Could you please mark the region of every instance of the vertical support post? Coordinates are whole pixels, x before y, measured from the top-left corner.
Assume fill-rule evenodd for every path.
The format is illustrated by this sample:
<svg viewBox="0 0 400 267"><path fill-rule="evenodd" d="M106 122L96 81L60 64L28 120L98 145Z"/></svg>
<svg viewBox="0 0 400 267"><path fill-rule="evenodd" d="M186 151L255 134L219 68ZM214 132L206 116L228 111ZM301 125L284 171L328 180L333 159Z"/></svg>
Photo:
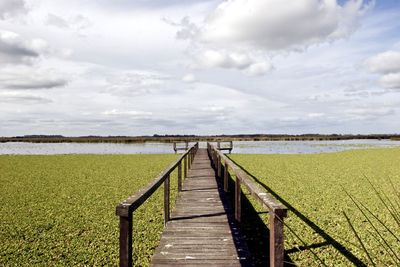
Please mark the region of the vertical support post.
<svg viewBox="0 0 400 267"><path fill-rule="evenodd" d="M119 249L119 255L120 259L119 266L122 267L128 267L132 266L133 261L132 258L132 236L133 230L132 213L128 211L128 215L127 217L123 216L120 216L120 224Z"/></svg>
<svg viewBox="0 0 400 267"><path fill-rule="evenodd" d="M216 153L214 149L213 153L212 164L213 162L213 167L216 168Z"/></svg>
<svg viewBox="0 0 400 267"><path fill-rule="evenodd" d="M192 168L191 167L191 150L188 154L188 169Z"/></svg>
<svg viewBox="0 0 400 267"><path fill-rule="evenodd" d="M235 189L235 219L239 222L241 222L241 183L240 179L236 176Z"/></svg>
<svg viewBox="0 0 400 267"><path fill-rule="evenodd" d="M221 178L222 165L221 158L218 154L217 157L217 174L218 178Z"/></svg>
<svg viewBox="0 0 400 267"><path fill-rule="evenodd" d="M182 162L180 161L177 167L178 169L178 192L182 191Z"/></svg>
<svg viewBox="0 0 400 267"><path fill-rule="evenodd" d="M169 173L164 182L164 227L170 219L170 177Z"/></svg>
<svg viewBox="0 0 400 267"><path fill-rule="evenodd" d="M188 177L187 176L187 156L185 156L184 159L184 178Z"/></svg>
<svg viewBox="0 0 400 267"><path fill-rule="evenodd" d="M270 211L269 220L270 242L270 266L275 267L284 267L284 243L283 220L284 214L280 214L278 210L274 212Z"/></svg>
<svg viewBox="0 0 400 267"><path fill-rule="evenodd" d="M223 185L224 183L224 191L227 192L228 192L228 177L229 173L228 168L228 164L225 160L224 171L224 180Z"/></svg>
<svg viewBox="0 0 400 267"><path fill-rule="evenodd" d="M211 148L211 163L212 167L215 167L214 158L215 155L214 152L213 148Z"/></svg>

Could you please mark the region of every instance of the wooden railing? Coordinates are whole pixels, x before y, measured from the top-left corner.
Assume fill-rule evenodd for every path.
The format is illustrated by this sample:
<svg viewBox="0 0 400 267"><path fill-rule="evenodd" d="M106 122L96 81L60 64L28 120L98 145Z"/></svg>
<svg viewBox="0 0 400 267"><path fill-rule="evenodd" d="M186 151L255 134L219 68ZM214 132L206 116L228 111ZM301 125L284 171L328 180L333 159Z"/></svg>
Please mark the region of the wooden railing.
<svg viewBox="0 0 400 267"><path fill-rule="evenodd" d="M228 188L229 170L231 170L236 178L235 181L235 190L234 210L235 218L240 224L241 218L241 196L242 194L241 185L245 186L249 192L262 206L268 210L269 214L270 252L269 250L270 260L270 266L284 266L284 244L283 221L287 214L287 208L271 195L261 189L251 177L220 151L218 149L215 145L208 143L207 144L208 153L212 161L213 166L219 178L223 178L224 191L227 192Z"/></svg>
<svg viewBox="0 0 400 267"><path fill-rule="evenodd" d="M196 143L167 168L158 176L146 186L116 206L116 215L119 216L120 221L119 228L120 226L119 249L120 266L132 266L133 260L132 250L133 220L133 212L139 207L164 183L164 225L170 220L170 174L178 167L178 191L182 191L182 179L183 177L187 177L188 168L190 170L194 157L194 156L198 149L198 143ZM182 178L182 163L183 161L183 176Z"/></svg>
<svg viewBox="0 0 400 267"><path fill-rule="evenodd" d="M228 150L230 155L233 148L233 141L217 141L217 146L218 150ZM226 144L229 146L224 146L224 144Z"/></svg>
<svg viewBox="0 0 400 267"><path fill-rule="evenodd" d="M189 149L189 142L174 142L173 144L173 148L176 154L180 150L185 150L185 151Z"/></svg>

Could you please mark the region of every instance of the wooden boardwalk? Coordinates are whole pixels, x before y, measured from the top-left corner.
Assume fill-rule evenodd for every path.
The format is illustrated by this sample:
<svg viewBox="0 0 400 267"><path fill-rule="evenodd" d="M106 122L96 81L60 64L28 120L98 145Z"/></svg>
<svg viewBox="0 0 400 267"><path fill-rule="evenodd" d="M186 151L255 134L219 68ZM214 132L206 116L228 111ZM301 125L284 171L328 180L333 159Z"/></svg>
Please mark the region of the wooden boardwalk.
<svg viewBox="0 0 400 267"><path fill-rule="evenodd" d="M117 205L116 214L119 218L119 255L121 267L129 267L134 265L132 248L134 231L133 216L134 211L148 199L160 186L164 184L164 220L165 228L161 236L161 240L152 258L151 266L174 266L178 265L191 266L205 265L210 266L253 266L245 240L240 233L238 224L241 220L241 206L242 186L246 189L252 197L269 212L269 251L264 252L269 254L269 267L284 267L284 242L283 221L287 214L287 208L278 201L271 195L260 188L249 175L221 152L219 147L207 142L207 149L200 149L197 142L185 152L174 162L144 187ZM170 174L177 169L179 194L174 210L170 214ZM230 192L234 198L234 208L230 205L227 194ZM227 190L230 182L234 182L234 190Z"/></svg>
<svg viewBox="0 0 400 267"><path fill-rule="evenodd" d="M234 211L228 201L221 184L217 181L214 169L212 167L206 149L199 149L196 154L192 165L186 178L183 183L182 190L179 194L176 204L171 214L171 219L167 223L161 237L161 241L152 258L151 266L179 266L183 265L188 266L200 265L217 266L252 266L246 244L234 219Z"/></svg>

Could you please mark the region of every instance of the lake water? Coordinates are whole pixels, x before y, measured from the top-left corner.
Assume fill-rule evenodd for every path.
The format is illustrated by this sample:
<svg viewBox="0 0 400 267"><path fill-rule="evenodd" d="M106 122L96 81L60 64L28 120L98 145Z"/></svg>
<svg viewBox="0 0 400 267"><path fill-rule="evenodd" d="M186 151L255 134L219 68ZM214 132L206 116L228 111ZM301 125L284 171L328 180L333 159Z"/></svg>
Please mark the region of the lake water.
<svg viewBox="0 0 400 267"><path fill-rule="evenodd" d="M382 140L372 140L356 139L354 140L326 141L269 141L247 142L234 142L234 148L232 153L255 154L307 154L324 153L335 152L354 149L377 148L400 147L400 141Z"/></svg>
<svg viewBox="0 0 400 267"><path fill-rule="evenodd" d="M137 144L94 143L36 143L11 142L7 143L0 143L0 154L26 154L30 155L39 154L43 155L50 154L157 154L174 153L173 148L173 144L169 143L159 143L149 142ZM400 147L400 141L380 140L343 140L341 141L242 141L234 142L234 147L232 153L257 154L303 154L326 153L354 149L371 148ZM206 143L200 143L200 147L206 147Z"/></svg>

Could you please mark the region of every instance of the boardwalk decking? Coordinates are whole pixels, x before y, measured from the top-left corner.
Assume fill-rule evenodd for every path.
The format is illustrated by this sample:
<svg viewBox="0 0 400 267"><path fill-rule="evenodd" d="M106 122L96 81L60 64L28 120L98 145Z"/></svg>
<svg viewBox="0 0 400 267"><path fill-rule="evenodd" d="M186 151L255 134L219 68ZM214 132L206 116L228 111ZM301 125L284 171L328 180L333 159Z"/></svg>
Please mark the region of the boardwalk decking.
<svg viewBox="0 0 400 267"><path fill-rule="evenodd" d="M234 220L233 210L229 204L220 184L216 180L215 173L211 166L211 162L208 157L206 149L198 149L191 168L183 184L182 190L179 194L176 204L171 214L171 219L167 224L162 234L160 243L152 258L151 266L180 266L184 265L189 266L197 265L220 266L251 266L248 250L244 240L240 233L239 229Z"/></svg>

